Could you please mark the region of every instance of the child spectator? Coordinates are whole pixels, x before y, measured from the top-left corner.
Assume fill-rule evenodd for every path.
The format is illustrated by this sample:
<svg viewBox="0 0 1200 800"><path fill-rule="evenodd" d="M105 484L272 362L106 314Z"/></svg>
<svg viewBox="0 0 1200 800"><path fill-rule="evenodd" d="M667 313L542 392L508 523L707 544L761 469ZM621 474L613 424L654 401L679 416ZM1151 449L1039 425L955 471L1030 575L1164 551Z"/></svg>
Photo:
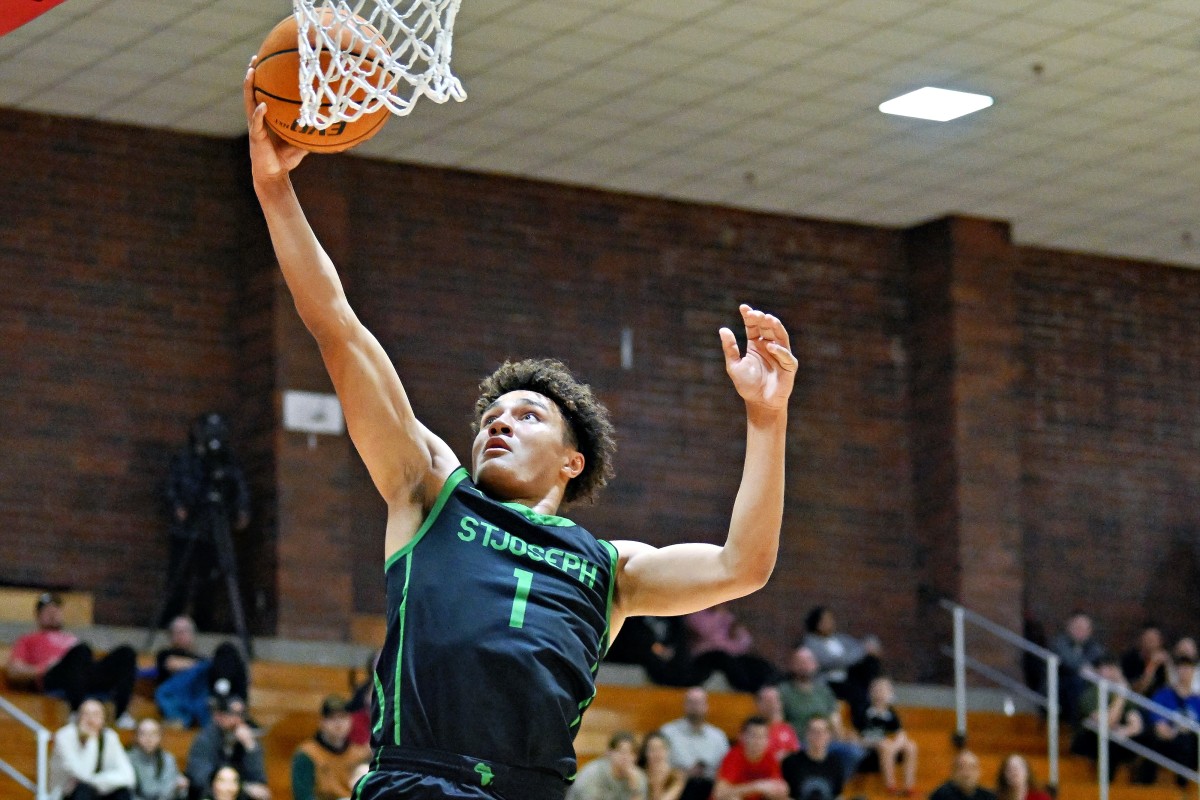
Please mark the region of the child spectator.
<svg viewBox="0 0 1200 800"><path fill-rule="evenodd" d="M138 723L135 740L127 752L135 777L133 800L177 800L187 795L188 781L180 772L173 754L162 748L162 732L159 723L155 719L147 718Z"/></svg>
<svg viewBox="0 0 1200 800"><path fill-rule="evenodd" d="M891 794L907 797L911 796L915 785L918 750L917 743L907 736L893 705L895 698L894 688L889 678L879 676L869 686L869 705L855 724L860 733L862 743L876 754L887 791ZM903 787L898 787L896 779L896 765L902 759L905 767L905 778Z"/></svg>

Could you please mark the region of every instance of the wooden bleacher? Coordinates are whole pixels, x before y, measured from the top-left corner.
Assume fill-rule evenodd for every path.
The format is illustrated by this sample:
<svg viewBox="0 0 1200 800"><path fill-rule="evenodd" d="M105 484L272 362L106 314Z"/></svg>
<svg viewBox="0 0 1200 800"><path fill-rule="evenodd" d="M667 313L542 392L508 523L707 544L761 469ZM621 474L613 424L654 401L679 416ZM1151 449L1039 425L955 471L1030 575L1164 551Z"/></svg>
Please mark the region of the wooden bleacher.
<svg viewBox="0 0 1200 800"><path fill-rule="evenodd" d="M290 799L290 757L298 743L315 732L321 698L331 693L347 694L353 676L348 668L261 662L252 664L251 714L265 729L264 745L270 784L277 800ZM622 729L644 734L681 715L683 690L649 686L602 685L575 741L581 764L603 753L610 733ZM1026 714L972 713L969 718L969 746L980 756L985 784L991 784L1006 753L1017 752L1028 757L1036 775L1044 780L1047 773L1047 756L1042 722L1035 716ZM954 720L953 710L910 707L898 709L906 728L921 746L916 797L925 797L949 775L955 751L951 742ZM1099 795L1091 763L1067 753L1064 737L1060 765L1060 799L1065 800L1092 800ZM14 721L0 713L0 756L29 775L35 768L33 737ZM741 693L710 693L710 720L733 738L754 707L750 697ZM51 729L64 725L67 712L64 702L38 695L0 687L0 694ZM1126 772L1111 789L1112 800L1180 800L1181 795L1165 772L1156 787L1129 786ZM882 800L887 797L878 775L855 776L846 795ZM193 734L189 731L165 730L165 746L183 763ZM152 703L144 696L137 696L132 711L138 717L156 714ZM0 798L23 796L8 777L0 774ZM0 646L0 660L7 659L8 649ZM122 740L130 742L133 733L122 731Z"/></svg>

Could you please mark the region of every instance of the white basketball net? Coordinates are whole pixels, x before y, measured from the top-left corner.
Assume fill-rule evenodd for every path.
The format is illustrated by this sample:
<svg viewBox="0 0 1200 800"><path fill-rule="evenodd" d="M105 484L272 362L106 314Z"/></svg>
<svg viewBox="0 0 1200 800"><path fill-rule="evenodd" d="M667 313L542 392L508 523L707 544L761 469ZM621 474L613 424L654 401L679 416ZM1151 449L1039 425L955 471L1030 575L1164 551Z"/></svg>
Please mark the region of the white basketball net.
<svg viewBox="0 0 1200 800"><path fill-rule="evenodd" d="M298 31L301 107L299 122L321 131L341 121L351 121L385 107L395 115L407 115L422 94L441 104L451 98L461 102L467 96L460 82L450 71L453 25L461 0L293 0ZM364 19L370 27L360 25Z"/></svg>

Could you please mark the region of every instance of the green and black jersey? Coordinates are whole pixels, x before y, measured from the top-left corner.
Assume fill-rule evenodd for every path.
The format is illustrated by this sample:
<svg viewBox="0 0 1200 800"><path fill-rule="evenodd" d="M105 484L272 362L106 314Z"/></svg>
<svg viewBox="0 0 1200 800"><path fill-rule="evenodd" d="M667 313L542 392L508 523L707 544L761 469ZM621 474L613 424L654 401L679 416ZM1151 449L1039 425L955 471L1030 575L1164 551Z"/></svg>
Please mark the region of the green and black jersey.
<svg viewBox="0 0 1200 800"><path fill-rule="evenodd" d="M584 712L595 696L595 672L608 644L608 629L617 557L615 548L565 518L537 514L523 505L493 501L475 487L464 468L451 474L414 541L387 560L387 636L375 675L377 701L373 719L373 745L424 748L573 777L576 766L573 741Z"/></svg>

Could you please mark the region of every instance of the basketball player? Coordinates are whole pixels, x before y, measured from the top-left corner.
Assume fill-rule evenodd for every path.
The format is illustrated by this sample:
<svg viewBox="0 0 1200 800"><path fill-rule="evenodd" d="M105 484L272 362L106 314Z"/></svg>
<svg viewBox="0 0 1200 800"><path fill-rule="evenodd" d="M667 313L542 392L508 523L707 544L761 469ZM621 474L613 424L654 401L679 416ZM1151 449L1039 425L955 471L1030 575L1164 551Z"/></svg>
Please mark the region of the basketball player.
<svg viewBox="0 0 1200 800"><path fill-rule="evenodd" d="M244 86L253 179L282 271L301 318L314 337L341 401L351 437L387 507L385 546L388 633L375 676L372 771L356 786L355 800L461 798L484 800L561 800L575 771L574 734L595 693L594 677L600 658L628 615L680 615L748 594L764 585L775 564L782 517L787 404L798 365L779 319L744 305L740 309L748 342L744 355L729 328L719 332L728 374L746 406L748 429L743 473L725 545L680 544L659 548L631 541L603 542L556 513L562 503L594 494L608 477L613 446L607 412L559 362L539 360L505 364L482 384L469 469L462 466L451 449L416 418L392 362L348 305L338 275L304 216L288 177L306 153L282 142L264 126L265 105L254 106L252 61Z"/></svg>

